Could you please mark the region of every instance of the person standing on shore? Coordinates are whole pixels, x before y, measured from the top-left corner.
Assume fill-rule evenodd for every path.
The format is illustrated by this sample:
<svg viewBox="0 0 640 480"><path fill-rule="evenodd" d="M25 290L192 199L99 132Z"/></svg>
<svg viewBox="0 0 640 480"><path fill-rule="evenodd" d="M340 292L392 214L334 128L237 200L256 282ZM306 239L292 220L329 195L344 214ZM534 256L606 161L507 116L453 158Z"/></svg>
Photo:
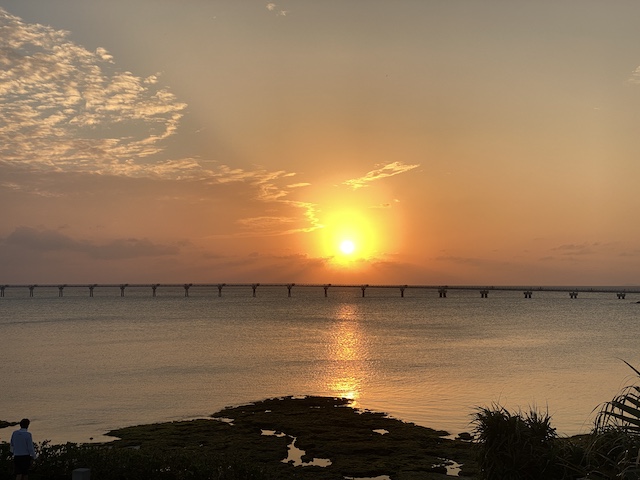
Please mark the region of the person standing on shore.
<svg viewBox="0 0 640 480"><path fill-rule="evenodd" d="M28 480L29 469L32 462L36 457L31 433L27 431L30 424L30 420L25 418L20 421L20 429L13 432L10 442L10 450L14 457L14 463L16 476L16 480Z"/></svg>

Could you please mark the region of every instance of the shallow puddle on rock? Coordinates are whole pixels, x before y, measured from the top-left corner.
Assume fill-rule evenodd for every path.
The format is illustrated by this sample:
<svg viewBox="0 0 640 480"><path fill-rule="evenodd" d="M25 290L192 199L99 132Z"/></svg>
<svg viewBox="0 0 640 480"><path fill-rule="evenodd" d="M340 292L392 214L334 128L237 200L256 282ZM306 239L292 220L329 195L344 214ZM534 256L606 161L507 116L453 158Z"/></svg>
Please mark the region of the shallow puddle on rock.
<svg viewBox="0 0 640 480"><path fill-rule="evenodd" d="M227 423L231 425L233 425L234 419L223 417L214 417L213 420L219 421L223 423Z"/></svg>
<svg viewBox="0 0 640 480"><path fill-rule="evenodd" d="M462 465L452 460L441 458L445 467L447 472L446 474L447 476L451 476L458 477L460 473Z"/></svg>
<svg viewBox="0 0 640 480"><path fill-rule="evenodd" d="M302 458L306 453L305 451L295 446L296 439L298 438L289 436L293 440L288 447L288 457L280 461L283 463L290 463L294 466L299 467L312 466L327 467L331 465L332 463L330 459L314 458L309 462L303 462ZM274 430L265 430L261 430L261 434L267 436L274 436L279 437L288 436L282 432L277 432Z"/></svg>
<svg viewBox="0 0 640 480"><path fill-rule="evenodd" d="M290 463L294 466L313 466L328 467L332 463L330 459L314 458L309 462L303 462L301 458L305 455L305 451L300 449L295 446L296 437L292 437L293 439L292 443L289 445L288 456L287 458L282 460L283 463Z"/></svg>
<svg viewBox="0 0 640 480"><path fill-rule="evenodd" d="M391 480L391 477L387 475L380 475L382 476L372 477L344 477L344 480Z"/></svg>

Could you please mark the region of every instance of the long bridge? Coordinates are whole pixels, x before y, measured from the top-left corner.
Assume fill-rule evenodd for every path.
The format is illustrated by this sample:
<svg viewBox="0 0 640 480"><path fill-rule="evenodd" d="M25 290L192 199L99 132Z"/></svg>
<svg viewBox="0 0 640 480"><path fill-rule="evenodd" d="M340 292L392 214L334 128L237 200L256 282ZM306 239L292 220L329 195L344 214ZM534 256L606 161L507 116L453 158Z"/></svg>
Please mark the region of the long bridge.
<svg viewBox="0 0 640 480"><path fill-rule="evenodd" d="M0 297L5 297L5 289L21 289L28 290L30 297L34 297L35 288L58 289L58 296L63 298L64 288L87 289L89 297L93 297L95 288L106 288L120 290L120 296L124 297L127 288L149 288L154 298L159 288L184 288L184 297L189 297L189 288L212 288L221 298L224 287L235 288L251 288L253 298L257 296L258 287L277 288L286 288L288 297L291 297L293 288L323 288L324 296L328 298L329 288L352 289L360 289L363 298L367 289L396 289L402 298L408 289L432 290L437 292L440 298L446 298L448 290L467 290L479 292L481 298L488 298L490 292L497 291L521 291L525 298L532 298L534 292L565 292L573 299L577 298L579 293L614 293L618 299L625 299L627 294L640 294L640 287L582 287L548 286L529 287L519 286L429 285L354 284L322 284L300 283L168 283L164 284L156 283L129 284L123 283L121 284L10 284L0 285Z"/></svg>

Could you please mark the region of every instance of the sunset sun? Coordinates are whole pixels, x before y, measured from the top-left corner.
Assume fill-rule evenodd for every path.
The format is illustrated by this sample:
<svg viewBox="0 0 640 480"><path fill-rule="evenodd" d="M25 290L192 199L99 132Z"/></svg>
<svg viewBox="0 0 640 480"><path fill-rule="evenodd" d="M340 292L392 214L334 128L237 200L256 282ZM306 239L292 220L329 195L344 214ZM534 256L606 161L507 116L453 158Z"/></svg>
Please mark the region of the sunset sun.
<svg viewBox="0 0 640 480"><path fill-rule="evenodd" d="M361 267L368 261L375 256L380 241L383 237L377 230L373 221L373 216L354 208L355 209L338 209L327 214L322 220L324 226L321 232L321 248L323 253L331 262L335 266L352 269Z"/></svg>
<svg viewBox="0 0 640 480"><path fill-rule="evenodd" d="M346 255L350 255L351 254L355 251L356 247L353 241L347 239L341 242L339 247L341 252Z"/></svg>

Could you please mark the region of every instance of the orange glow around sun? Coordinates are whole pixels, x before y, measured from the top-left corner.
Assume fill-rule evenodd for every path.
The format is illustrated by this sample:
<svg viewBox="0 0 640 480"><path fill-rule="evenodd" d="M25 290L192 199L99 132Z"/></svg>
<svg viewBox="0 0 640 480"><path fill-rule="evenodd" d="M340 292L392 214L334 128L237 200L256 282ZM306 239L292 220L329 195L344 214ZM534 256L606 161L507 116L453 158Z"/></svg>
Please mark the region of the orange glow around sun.
<svg viewBox="0 0 640 480"><path fill-rule="evenodd" d="M365 260L373 257L377 251L379 234L376 234L372 221L364 215L356 211L342 211L330 214L321 222L325 225L322 231L322 245L323 255L331 258L334 264L345 266L351 265L355 260Z"/></svg>

